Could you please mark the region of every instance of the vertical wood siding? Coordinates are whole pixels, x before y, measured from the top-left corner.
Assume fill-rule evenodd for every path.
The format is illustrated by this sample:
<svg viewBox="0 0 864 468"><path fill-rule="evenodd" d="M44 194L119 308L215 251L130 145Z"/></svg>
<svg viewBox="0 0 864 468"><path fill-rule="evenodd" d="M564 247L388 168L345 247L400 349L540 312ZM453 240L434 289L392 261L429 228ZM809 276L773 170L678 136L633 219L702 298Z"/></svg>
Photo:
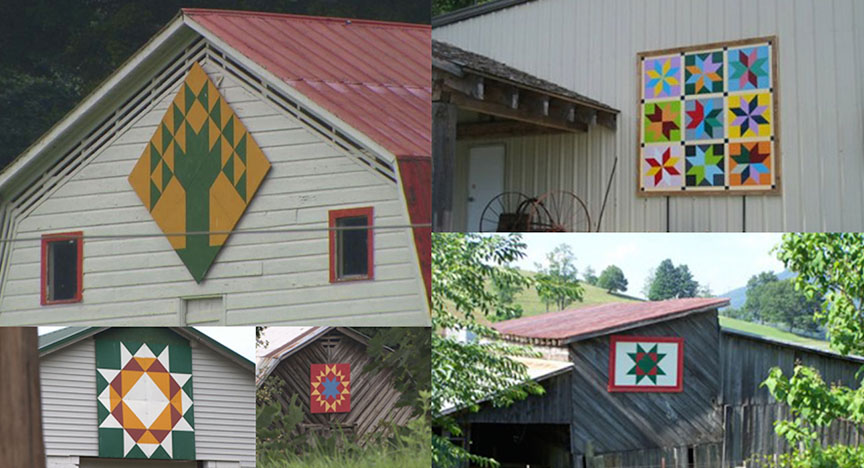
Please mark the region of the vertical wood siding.
<svg viewBox="0 0 864 468"><path fill-rule="evenodd" d="M484 404L481 411L474 413L467 413L462 420L471 423L539 424L569 424L571 420L571 386L572 372L569 371L563 374L539 382L546 392L540 396L532 395L507 407L497 408L488 403Z"/></svg>
<svg viewBox="0 0 864 468"><path fill-rule="evenodd" d="M11 249L0 305L0 325L57 323L145 325L181 325L179 297L224 295L224 311L220 316L221 324L287 323L339 319L341 324L419 325L428 323L427 306L410 229L374 231L375 280L331 285L328 272L329 258L327 232L235 234L228 239L204 281L197 285L165 237L126 239L88 239L84 245L84 290L82 303L42 308L39 299L40 256L38 242L16 242ZM326 228L329 209L374 206L376 225L410 225L398 186L338 150L294 119L254 94L215 63L205 61L204 68L219 86L221 92L272 163L272 168L236 228L245 229ZM37 237L45 233L81 230L87 235L160 234L160 230L126 180L180 85L179 80L168 94L125 132L18 222L14 237Z"/></svg>
<svg viewBox="0 0 864 468"><path fill-rule="evenodd" d="M253 372L243 369L221 357L213 351L191 341L192 352L196 455L199 460L229 461L240 462L243 467L255 467L255 389ZM47 456L65 456L98 457L97 411L95 371L95 348L93 339L89 338L41 358L42 402L44 435Z"/></svg>
<svg viewBox="0 0 864 468"><path fill-rule="evenodd" d="M277 397L285 407L295 393L304 413L304 420L300 423L307 431L325 430L336 424L341 425L346 432L352 432L365 441L367 437L381 430L378 424L391 423L401 426L411 419L411 407L396 408L395 404L401 395L392 385L392 374L388 369L374 374L364 372L363 368L370 361L364 345L336 330L332 330L285 359L280 363L271 375L281 378L285 383ZM332 364L334 363L349 363L351 367L351 410L347 413L310 413L310 364ZM331 348L326 348L321 344L329 340L338 340L338 344Z"/></svg>
<svg viewBox="0 0 864 468"><path fill-rule="evenodd" d="M664 231L668 228L674 231L851 231L864 229L864 184L859 183L864 175L864 80L858 79L864 72L864 4L854 0L759 0L539 0L434 29L433 38L488 56L621 109L616 132L592 127L587 134L505 139L508 149L505 189L524 190L535 196L550 188L567 188L586 198L592 216L596 219L615 156L620 159L602 226L605 231ZM778 35L782 162L782 196L672 197L668 199L636 197L637 80L636 53L643 51L772 35ZM453 205L464 208L465 143L460 144Z"/></svg>

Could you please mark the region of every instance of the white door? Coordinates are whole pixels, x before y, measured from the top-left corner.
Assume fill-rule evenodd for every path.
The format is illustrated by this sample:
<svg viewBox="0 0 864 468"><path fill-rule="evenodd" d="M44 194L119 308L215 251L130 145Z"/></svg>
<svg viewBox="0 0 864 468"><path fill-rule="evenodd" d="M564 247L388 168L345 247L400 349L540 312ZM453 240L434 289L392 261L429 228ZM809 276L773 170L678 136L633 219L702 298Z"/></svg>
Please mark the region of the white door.
<svg viewBox="0 0 864 468"><path fill-rule="evenodd" d="M496 145L492 146L481 146L470 148L469 155L468 198L467 207L467 231L472 232L479 231L479 224L483 210L492 198L503 192L504 178L505 150L504 145Z"/></svg>

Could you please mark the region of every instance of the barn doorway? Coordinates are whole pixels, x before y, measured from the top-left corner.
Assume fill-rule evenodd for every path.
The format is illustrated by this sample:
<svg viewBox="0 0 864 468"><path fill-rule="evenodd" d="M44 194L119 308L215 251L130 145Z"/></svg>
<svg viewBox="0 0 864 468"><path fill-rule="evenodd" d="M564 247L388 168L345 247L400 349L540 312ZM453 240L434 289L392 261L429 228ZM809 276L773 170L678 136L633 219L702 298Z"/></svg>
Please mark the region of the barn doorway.
<svg viewBox="0 0 864 468"><path fill-rule="evenodd" d="M569 468L571 464L569 425L559 424L491 424L477 423L471 425L470 432L471 436L472 452L482 456L491 457L500 462L502 468Z"/></svg>

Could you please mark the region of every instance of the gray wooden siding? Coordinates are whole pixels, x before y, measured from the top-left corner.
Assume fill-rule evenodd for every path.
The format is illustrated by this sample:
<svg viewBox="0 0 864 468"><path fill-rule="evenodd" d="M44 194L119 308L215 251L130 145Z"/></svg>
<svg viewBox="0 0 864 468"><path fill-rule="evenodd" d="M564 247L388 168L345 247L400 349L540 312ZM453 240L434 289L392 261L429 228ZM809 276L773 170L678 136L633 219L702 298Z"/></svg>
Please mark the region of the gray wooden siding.
<svg viewBox="0 0 864 468"><path fill-rule="evenodd" d="M575 366L572 383L572 445L576 453L584 453L589 442L593 447L596 454L644 449L720 442L722 438L722 416L715 405L719 398L721 381L718 348L719 333L715 310L644 327L622 333L627 335L684 337L684 358L683 391L679 393L611 393L607 391L610 341L606 336L572 344L570 348L571 360Z"/></svg>
<svg viewBox="0 0 864 468"><path fill-rule="evenodd" d="M373 374L364 372L363 368L369 361L365 346L337 330L332 330L285 359L278 365L271 375L281 378L286 383L277 397L283 405L287 405L293 395L297 394L297 401L301 403L305 416L301 424L305 429L313 431L326 430L333 425L341 425L346 432L352 432L360 437L361 441L380 430L379 424L390 423L402 425L411 419L411 407L396 408L395 404L401 395L391 384L391 371L386 370ZM347 413L310 414L310 364L349 363L351 367L351 411ZM325 348L321 343L338 339L338 344L331 348Z"/></svg>
<svg viewBox="0 0 864 468"><path fill-rule="evenodd" d="M196 456L200 460L241 462L242 467L255 467L255 388L253 372L243 369L196 342L191 342L192 352ZM41 358L42 403L44 436L47 456L59 456L98 457L97 406L95 372L95 348L93 339L89 338Z"/></svg>
<svg viewBox="0 0 864 468"><path fill-rule="evenodd" d="M539 0L434 29L433 37L498 60L620 109L617 132L593 128L587 134L505 139L508 149L505 190L523 190L535 196L550 188L566 188L586 199L593 218L597 217L615 156L620 158L602 227L605 231L664 231L668 228L674 231L858 231L864 229L864 184L864 140L860 136L864 116L864 57L864 3L854 0L759 0ZM674 197L667 199L636 197L637 82L636 59L637 52L772 35L779 36L779 71L782 159L782 196ZM454 206L464 208L465 163L461 160L456 167ZM454 213L458 229L464 228L464 212ZM457 159L465 160L465 143L461 143Z"/></svg>
<svg viewBox="0 0 864 468"><path fill-rule="evenodd" d="M327 232L307 232L231 235L202 283L197 285L165 237L84 240L84 298L80 304L40 307L40 241L13 243L0 299L0 324L181 325L181 297L225 295L221 324L295 323L339 320L342 325L428 325L427 303L410 229L374 231L375 280L330 285ZM220 84L220 91L272 163L272 168L236 228L245 229L326 228L330 209L374 206L376 225L410 225L399 187L328 143L292 117L262 99L212 61L203 63L206 72ZM178 89L180 82L115 141L93 157L16 224L15 237L39 237L45 233L83 230L86 235L160 234L160 230L129 185L128 176Z"/></svg>
<svg viewBox="0 0 864 468"><path fill-rule="evenodd" d="M540 382L546 393L540 396L530 396L507 407L495 408L489 403L484 403L480 411L475 413L467 413L459 420L470 423L536 424L569 424L571 419L571 392L570 392L572 372L567 373L549 378Z"/></svg>

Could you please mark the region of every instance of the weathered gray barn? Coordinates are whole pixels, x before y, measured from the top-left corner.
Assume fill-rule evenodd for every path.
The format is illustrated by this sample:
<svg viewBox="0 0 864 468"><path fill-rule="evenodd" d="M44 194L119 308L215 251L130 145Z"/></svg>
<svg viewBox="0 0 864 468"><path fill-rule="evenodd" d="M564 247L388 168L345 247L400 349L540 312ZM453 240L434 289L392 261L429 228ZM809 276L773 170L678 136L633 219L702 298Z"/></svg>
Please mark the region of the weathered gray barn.
<svg viewBox="0 0 864 468"><path fill-rule="evenodd" d="M446 410L463 422L472 452L497 458L504 466L559 467L736 467L755 455L782 453L789 447L774 431L772 423L788 415L788 406L776 403L766 389L758 387L773 366L780 366L788 376L796 361L817 368L826 381L857 387L855 375L864 360L759 337L720 327L716 310L728 304L728 299L699 298L640 303L613 303L505 321L494 325L508 340L532 345L543 352L543 360L527 360L530 375L547 390L543 396L532 396L507 408L494 408L486 402L478 413L460 412L459 407ZM613 391L610 362L614 340L680 338L683 343L680 389L636 390ZM852 424L835 423L824 433L826 442L860 443L864 439Z"/></svg>
<svg viewBox="0 0 864 468"><path fill-rule="evenodd" d="M437 230L476 231L483 207L497 193L517 191L534 198L554 189L574 192L587 206L593 231L858 231L864 228L864 188L859 182L864 174L864 141L860 137L864 96L864 56L860 52L864 46L864 8L855 0L759 0L496 0L433 18L433 96L434 222ZM711 195L689 191L651 197L640 191L640 91L639 53L721 43L731 44L757 38L773 42L776 54L777 140L782 143L775 187L762 193L718 191Z"/></svg>
<svg viewBox="0 0 864 468"><path fill-rule="evenodd" d="M338 429L344 434L355 436L363 444L370 437L387 430L386 424L403 425L413 418L411 407L396 405L402 394L393 387L392 372L386 370L372 373L363 371L370 359L367 353L368 338L354 329L342 327L312 327L258 359L258 387L278 377L285 383L277 397L283 406L287 406L295 394L304 411L304 419L296 430L300 433L329 434ZM310 378L314 378L313 366L322 364L339 365L350 365L350 387L350 406L341 405L334 412L311 412Z"/></svg>

